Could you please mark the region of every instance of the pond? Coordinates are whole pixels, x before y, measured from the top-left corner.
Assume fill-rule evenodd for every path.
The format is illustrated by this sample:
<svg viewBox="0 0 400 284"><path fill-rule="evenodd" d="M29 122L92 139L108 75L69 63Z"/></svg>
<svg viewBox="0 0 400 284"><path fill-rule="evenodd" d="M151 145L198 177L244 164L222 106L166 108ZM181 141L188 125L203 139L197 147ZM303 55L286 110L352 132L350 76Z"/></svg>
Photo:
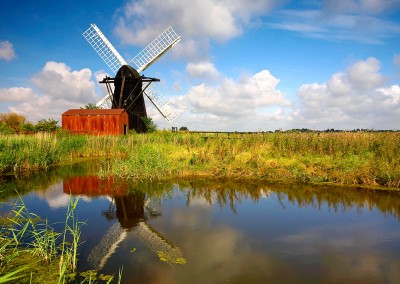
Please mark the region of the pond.
<svg viewBox="0 0 400 284"><path fill-rule="evenodd" d="M137 183L109 178L101 179L96 176L98 162L89 162L51 170L44 174L32 173L27 176L4 176L0 178L1 199L3 203L15 198L15 189L21 194L29 210L49 220L56 229L62 230L70 195L81 196L75 213L78 219L85 222L82 231L78 270L97 269L104 274L117 274L122 267L122 283L356 283L400 283L400 192L297 184L282 184L197 180ZM1 205L1 211L7 210L7 205Z"/></svg>

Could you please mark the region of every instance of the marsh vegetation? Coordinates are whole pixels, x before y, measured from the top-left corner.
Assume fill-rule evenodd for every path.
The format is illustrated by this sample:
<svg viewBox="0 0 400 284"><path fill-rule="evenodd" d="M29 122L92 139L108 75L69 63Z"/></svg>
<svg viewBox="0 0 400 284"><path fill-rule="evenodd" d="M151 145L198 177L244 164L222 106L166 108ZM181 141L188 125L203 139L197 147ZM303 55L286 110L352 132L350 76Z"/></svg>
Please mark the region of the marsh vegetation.
<svg viewBox="0 0 400 284"><path fill-rule="evenodd" d="M218 178L296 181L303 182L395 188L400 188L400 132L385 132L281 133L227 134L206 134L183 132L158 131L153 133L143 134L132 134L125 136L97 136L71 135L61 132L53 134L45 133L24 136L12 135L0 135L0 172L17 172L35 169L45 169L55 165L69 163L81 158L108 158L99 174L105 176L110 174L118 176L139 179L166 179L176 177L188 178L197 176Z"/></svg>

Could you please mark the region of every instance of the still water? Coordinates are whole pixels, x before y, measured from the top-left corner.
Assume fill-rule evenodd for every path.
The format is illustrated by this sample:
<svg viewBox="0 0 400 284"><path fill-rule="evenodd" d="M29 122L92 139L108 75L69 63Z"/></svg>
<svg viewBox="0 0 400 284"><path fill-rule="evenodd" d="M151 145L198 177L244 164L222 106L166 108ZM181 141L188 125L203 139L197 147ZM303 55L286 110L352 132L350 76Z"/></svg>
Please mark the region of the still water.
<svg viewBox="0 0 400 284"><path fill-rule="evenodd" d="M400 283L400 193L369 190L290 184L235 183L198 180L144 183L137 184L110 178L102 180L96 176L96 161L57 169L41 174L17 177L0 177L1 198L3 202L15 199L15 189L21 193L29 210L49 220L56 229L62 230L70 194L80 197L75 217L85 222L82 231L78 270L97 269L104 274L117 274L122 267L122 283Z"/></svg>

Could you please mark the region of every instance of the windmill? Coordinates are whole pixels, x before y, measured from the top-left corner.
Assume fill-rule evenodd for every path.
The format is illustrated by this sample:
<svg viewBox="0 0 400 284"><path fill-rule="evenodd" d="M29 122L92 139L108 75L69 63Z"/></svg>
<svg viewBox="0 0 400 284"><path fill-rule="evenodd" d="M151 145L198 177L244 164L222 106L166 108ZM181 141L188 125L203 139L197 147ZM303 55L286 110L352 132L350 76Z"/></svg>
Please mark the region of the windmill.
<svg viewBox="0 0 400 284"><path fill-rule="evenodd" d="M115 75L113 79L107 76L100 82L106 84L108 94L95 105L104 109L125 109L129 117L129 129L134 129L138 132L146 132L146 127L143 120L147 115L143 93L147 97L165 119L170 125L178 116L178 114L152 82L156 82L160 79L146 77L140 74L172 47L180 41L181 37L170 27L165 30L130 61L135 67L130 66L122 57L103 34L95 24L91 24L89 28L82 34ZM114 92L112 89L111 84L114 84Z"/></svg>

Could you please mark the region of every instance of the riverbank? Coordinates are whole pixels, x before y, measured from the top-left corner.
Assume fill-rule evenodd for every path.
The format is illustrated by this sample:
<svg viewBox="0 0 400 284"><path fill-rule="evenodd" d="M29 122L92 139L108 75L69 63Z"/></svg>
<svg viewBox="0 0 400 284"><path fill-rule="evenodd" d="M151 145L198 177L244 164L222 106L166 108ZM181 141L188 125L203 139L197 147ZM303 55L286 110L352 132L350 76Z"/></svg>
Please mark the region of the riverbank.
<svg viewBox="0 0 400 284"><path fill-rule="evenodd" d="M0 172L17 172L38 169L45 169L52 166L71 162L78 158L88 157L110 158L103 162L99 175L106 176L111 174L123 178L146 179L166 179L176 177L188 178L195 177L237 179L250 179L291 181L313 183L326 183L340 185L351 185L367 187L391 188L400 189L400 133L394 132L286 133L263 133L222 135L181 132L158 131L150 134L132 134L125 136L75 136L64 133L23 136L0 136Z"/></svg>

